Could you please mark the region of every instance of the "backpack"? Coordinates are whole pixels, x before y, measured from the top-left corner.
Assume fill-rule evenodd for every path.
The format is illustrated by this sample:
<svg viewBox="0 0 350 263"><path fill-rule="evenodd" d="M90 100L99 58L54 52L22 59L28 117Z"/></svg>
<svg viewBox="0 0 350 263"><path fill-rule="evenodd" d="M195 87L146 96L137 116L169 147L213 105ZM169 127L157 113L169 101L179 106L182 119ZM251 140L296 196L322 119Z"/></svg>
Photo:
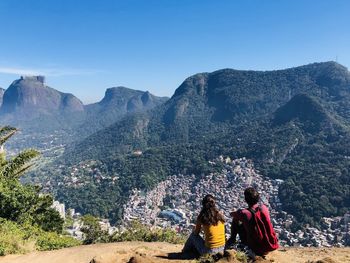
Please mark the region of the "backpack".
<svg viewBox="0 0 350 263"><path fill-rule="evenodd" d="M249 222L250 226L249 228L250 230L247 236L247 242L249 246L253 247L257 251L253 251L257 254L263 255L271 251L276 250L279 246L277 237L272 225L270 221L262 211L261 205L255 211L251 208L246 209L251 212L252 216Z"/></svg>

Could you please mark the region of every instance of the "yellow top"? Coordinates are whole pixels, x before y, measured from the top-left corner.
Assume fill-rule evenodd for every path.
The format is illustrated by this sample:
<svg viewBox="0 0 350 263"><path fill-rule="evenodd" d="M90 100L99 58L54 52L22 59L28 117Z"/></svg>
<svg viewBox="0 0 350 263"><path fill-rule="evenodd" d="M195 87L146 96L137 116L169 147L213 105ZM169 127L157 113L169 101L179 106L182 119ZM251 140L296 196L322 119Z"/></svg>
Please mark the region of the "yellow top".
<svg viewBox="0 0 350 263"><path fill-rule="evenodd" d="M220 247L225 245L226 238L225 237L225 226L223 222L219 221L217 225L203 225L199 222L197 221L195 232L198 235L201 229L201 225L203 228L205 239L205 246L208 248L215 248Z"/></svg>

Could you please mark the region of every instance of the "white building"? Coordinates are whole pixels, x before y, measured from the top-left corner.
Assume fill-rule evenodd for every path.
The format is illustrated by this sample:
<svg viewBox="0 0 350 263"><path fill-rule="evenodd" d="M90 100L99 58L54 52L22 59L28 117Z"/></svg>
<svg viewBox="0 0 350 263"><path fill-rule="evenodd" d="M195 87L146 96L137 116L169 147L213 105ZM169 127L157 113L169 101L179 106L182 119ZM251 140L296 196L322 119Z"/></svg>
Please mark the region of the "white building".
<svg viewBox="0 0 350 263"><path fill-rule="evenodd" d="M65 206L62 202L62 204L57 201L54 201L52 206L51 207L57 211L58 211L60 215L64 220L65 218Z"/></svg>

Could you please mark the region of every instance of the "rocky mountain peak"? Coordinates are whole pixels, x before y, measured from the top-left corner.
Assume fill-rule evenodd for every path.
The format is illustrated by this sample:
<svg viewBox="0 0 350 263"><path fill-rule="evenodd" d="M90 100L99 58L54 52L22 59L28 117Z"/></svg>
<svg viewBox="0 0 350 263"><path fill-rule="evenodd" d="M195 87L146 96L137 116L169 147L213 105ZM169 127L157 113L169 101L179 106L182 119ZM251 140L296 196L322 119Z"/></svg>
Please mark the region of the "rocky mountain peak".
<svg viewBox="0 0 350 263"><path fill-rule="evenodd" d="M182 96L186 94L191 95L204 95L207 84L209 74L207 73L200 73L192 76L186 79L176 90L173 96L174 97Z"/></svg>
<svg viewBox="0 0 350 263"><path fill-rule="evenodd" d="M104 98L99 102L100 105L113 104L123 104L132 97L136 95L140 95L144 92L140 91L134 90L121 86L117 86L119 87L113 87L106 90Z"/></svg>
<svg viewBox="0 0 350 263"><path fill-rule="evenodd" d="M76 112L80 112L84 110L82 102L71 94L62 93L45 85L45 76L29 76L23 77L23 76L19 79L14 81L4 93L3 99L3 103L0 110L1 114L15 114L22 117L29 116L33 117L39 114L57 114L61 111Z"/></svg>
<svg viewBox="0 0 350 263"><path fill-rule="evenodd" d="M29 81L38 82L44 85L45 83L45 76L39 75L37 76L21 76L20 80Z"/></svg>

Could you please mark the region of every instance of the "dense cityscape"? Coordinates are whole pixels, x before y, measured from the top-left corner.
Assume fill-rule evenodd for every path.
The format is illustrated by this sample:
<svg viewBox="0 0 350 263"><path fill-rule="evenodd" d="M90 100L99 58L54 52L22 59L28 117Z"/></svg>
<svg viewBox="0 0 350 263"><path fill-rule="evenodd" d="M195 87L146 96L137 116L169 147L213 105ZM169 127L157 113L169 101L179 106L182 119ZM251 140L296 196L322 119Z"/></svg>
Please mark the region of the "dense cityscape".
<svg viewBox="0 0 350 263"><path fill-rule="evenodd" d="M290 231L290 227L293 222L293 216L281 210L281 205L278 195L278 187L284 181L265 178L255 170L252 161L242 158L233 160L221 156L216 160L210 163L215 166L217 162L223 162L225 169L220 173L210 174L198 180L194 175L189 176L185 175L175 175L157 185L152 191L145 193L135 189L129 199L129 201L124 207L124 221L126 224L134 220L140 220L149 226L170 227L180 231L190 232L201 207L201 200L204 195L210 193L216 196L219 209L224 212L227 222L230 222L229 212L235 209L241 208L246 206L243 197L244 189L248 186L253 186L257 188L261 194L262 202L268 206L271 214L272 221L282 246L314 246L318 247L339 246L350 245L350 213L345 214L344 217L323 218L322 223L322 229L310 227L294 232ZM226 224L227 232L229 234L229 224Z"/></svg>
<svg viewBox="0 0 350 263"><path fill-rule="evenodd" d="M224 213L227 222L226 227L226 232L229 236L230 218L229 214L232 210L246 207L243 196L244 189L249 186L255 186L261 194L261 201L268 206L274 227L278 235L281 246L306 246L327 247L336 246L340 247L350 245L350 213L346 213L343 217L322 218L322 229L311 227L306 227L295 232L291 231L290 227L294 220L292 216L281 209L281 203L278 197L278 188L283 181L278 179L274 180L264 177L255 169L252 161L245 158L232 160L228 157L220 156L217 160L208 162L215 166L219 161L225 165L221 173L212 173L199 179L194 175L174 175L159 184L153 189L146 193L134 189L127 202L124 206L123 226L111 226L108 219L101 219L99 223L102 229L111 233L121 230L135 219L151 227L172 228L179 232L188 233L192 230L196 218L201 208L201 198L210 193L216 196L219 209ZM76 238L82 240L83 236L82 230L81 214L72 209L65 210L65 205L55 201L53 206L63 218L68 214L73 220L72 225L66 231Z"/></svg>

